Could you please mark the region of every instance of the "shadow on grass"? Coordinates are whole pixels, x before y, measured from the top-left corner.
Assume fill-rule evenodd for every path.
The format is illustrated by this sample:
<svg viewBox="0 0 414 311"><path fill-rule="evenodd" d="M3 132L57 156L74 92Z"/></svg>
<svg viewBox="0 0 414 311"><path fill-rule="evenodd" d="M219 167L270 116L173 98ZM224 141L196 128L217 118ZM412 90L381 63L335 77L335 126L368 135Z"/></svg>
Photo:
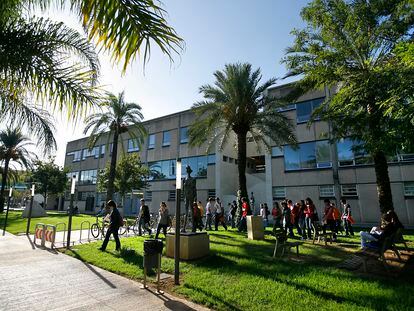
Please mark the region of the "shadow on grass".
<svg viewBox="0 0 414 311"><path fill-rule="evenodd" d="M121 250L119 253L118 257L122 258L125 262L136 265L137 266L142 269L143 269L143 256L136 251L136 250L128 248L121 248Z"/></svg>

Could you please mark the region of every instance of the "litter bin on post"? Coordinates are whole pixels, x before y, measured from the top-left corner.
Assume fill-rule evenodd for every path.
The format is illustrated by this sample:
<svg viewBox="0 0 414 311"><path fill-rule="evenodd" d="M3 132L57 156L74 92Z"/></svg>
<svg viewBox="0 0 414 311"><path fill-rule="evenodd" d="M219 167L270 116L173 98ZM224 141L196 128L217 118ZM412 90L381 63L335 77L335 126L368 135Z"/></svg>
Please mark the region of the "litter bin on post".
<svg viewBox="0 0 414 311"><path fill-rule="evenodd" d="M161 240L153 239L148 239L144 241L144 256L143 260L144 272L144 281L143 288L147 288L146 282L146 278L148 269L157 268L157 292L162 293L160 290L160 276L161 256L163 248L163 243Z"/></svg>

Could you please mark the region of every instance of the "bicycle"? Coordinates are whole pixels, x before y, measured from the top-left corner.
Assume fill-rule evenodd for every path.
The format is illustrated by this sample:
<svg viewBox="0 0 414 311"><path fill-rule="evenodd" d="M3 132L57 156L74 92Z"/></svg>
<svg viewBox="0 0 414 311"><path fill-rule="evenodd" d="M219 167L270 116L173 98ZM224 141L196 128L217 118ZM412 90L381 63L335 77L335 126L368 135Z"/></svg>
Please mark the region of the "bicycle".
<svg viewBox="0 0 414 311"><path fill-rule="evenodd" d="M98 221L99 216L96 216L96 221L95 223L91 225L91 233L94 238L98 238L100 233L103 238L105 236L106 232L109 222L106 216L102 218L102 227L100 224L99 219ZM118 232L119 235L123 235L127 232L127 228L125 227L126 221L126 219L123 219L123 223L124 225L119 227Z"/></svg>

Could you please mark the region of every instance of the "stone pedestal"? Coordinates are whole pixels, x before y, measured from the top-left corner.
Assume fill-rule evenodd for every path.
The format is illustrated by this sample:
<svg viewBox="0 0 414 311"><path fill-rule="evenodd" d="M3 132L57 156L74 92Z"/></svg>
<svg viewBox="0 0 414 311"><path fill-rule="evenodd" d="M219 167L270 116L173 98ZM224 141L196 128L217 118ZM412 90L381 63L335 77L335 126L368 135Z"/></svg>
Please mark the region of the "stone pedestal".
<svg viewBox="0 0 414 311"><path fill-rule="evenodd" d="M33 204L31 215L32 218L41 217L47 216L47 213L39 203L40 202L34 201ZM30 201L28 201L25 208L22 213L22 218L28 218L29 211L30 207Z"/></svg>
<svg viewBox="0 0 414 311"><path fill-rule="evenodd" d="M190 260L200 258L205 256L209 254L209 237L207 232L201 232L197 233L180 233L180 259L186 260ZM166 239L166 256L169 257L174 258L175 240L175 234L167 234Z"/></svg>
<svg viewBox="0 0 414 311"><path fill-rule="evenodd" d="M264 238L264 228L263 221L261 216L247 216L247 223L248 239L255 240L263 240Z"/></svg>

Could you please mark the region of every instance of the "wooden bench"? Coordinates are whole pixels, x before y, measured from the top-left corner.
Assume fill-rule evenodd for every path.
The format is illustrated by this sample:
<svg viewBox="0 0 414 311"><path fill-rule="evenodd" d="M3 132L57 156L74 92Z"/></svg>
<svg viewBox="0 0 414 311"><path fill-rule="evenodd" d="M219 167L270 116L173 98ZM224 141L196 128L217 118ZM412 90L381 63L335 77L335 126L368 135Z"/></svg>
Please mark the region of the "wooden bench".
<svg viewBox="0 0 414 311"><path fill-rule="evenodd" d="M393 243L393 246L396 247L396 244L403 244L405 248L406 251L408 251L408 247L406 241L404 240L403 233L403 228L398 228L400 229L397 229Z"/></svg>
<svg viewBox="0 0 414 311"><path fill-rule="evenodd" d="M322 237L323 238L325 243L326 246L328 237L330 242L332 245L333 237L333 233L331 232L325 232L324 234L322 226L318 223L314 222L312 223L313 235L313 242L312 242L314 245L316 238L319 244L320 241Z"/></svg>
<svg viewBox="0 0 414 311"><path fill-rule="evenodd" d="M388 250L393 250L396 255L401 262L401 257L397 249L394 244L396 243L397 235L398 231L393 234L382 241L378 248L371 248L367 247L356 253L362 260L364 272L367 272L367 263L370 257L371 258L379 259L382 263L387 272L389 269L385 256L385 252Z"/></svg>
<svg viewBox="0 0 414 311"><path fill-rule="evenodd" d="M284 254L286 250L290 253L291 248L296 247L296 254L299 258L299 246L303 243L299 242L288 242L286 232L282 229L280 230L274 230L274 235L276 239L273 257L274 258L276 257L278 250L282 250L280 256L281 258Z"/></svg>

